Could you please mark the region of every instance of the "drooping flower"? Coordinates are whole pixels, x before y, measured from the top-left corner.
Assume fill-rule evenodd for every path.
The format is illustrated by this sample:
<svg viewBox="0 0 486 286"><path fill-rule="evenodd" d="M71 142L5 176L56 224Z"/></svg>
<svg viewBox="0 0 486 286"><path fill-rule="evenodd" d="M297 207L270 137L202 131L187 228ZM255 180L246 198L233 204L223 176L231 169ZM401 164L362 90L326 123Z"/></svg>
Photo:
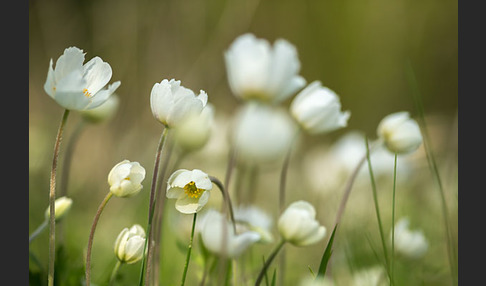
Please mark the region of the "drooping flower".
<svg viewBox="0 0 486 286"><path fill-rule="evenodd" d="M167 127L175 127L182 121L194 113L200 113L207 103L208 99L207 93L201 89L198 96L191 90L182 86L180 80L171 79L170 81L165 79L158 83L154 84L150 97L150 103L152 112L155 118Z"/></svg>
<svg viewBox="0 0 486 286"><path fill-rule="evenodd" d="M186 118L175 128L174 132L174 136L177 146L181 148L184 152L189 152L198 150L205 146L208 141L210 137L214 119L214 108L209 102L203 109L200 113L194 113L190 115Z"/></svg>
<svg viewBox="0 0 486 286"><path fill-rule="evenodd" d="M112 94L104 103L94 108L86 110L80 111L82 118L91 123L100 123L108 120L112 118L115 114L118 108L119 104L119 98L116 94Z"/></svg>
<svg viewBox="0 0 486 286"><path fill-rule="evenodd" d="M285 110L277 107L261 104L254 102L247 102L239 111L234 120L234 128L232 129L231 140L237 151L240 159L246 162L253 163L270 163L282 158L290 148L293 139L297 131L297 127L295 123Z"/></svg>
<svg viewBox="0 0 486 286"><path fill-rule="evenodd" d="M143 258L143 253L145 242L146 237L144 229L140 225L136 224L129 228L125 228L121 231L116 240L114 246L114 251L117 258L122 262L128 264L132 264L137 262Z"/></svg>
<svg viewBox="0 0 486 286"><path fill-rule="evenodd" d="M204 213L200 220L198 230L201 235L202 242L207 249L213 253L231 258L236 258L240 255L253 244L261 239L261 236L258 232L247 230L240 232L234 233L233 225L224 215L213 209L211 209Z"/></svg>
<svg viewBox="0 0 486 286"><path fill-rule="evenodd" d="M409 226L410 222L408 218L402 218L395 224L394 239L394 244L396 251L410 258L419 258L423 256L428 248L428 243L422 231L417 230L415 231L410 230ZM390 235L390 241L391 239L391 233Z"/></svg>
<svg viewBox="0 0 486 286"><path fill-rule="evenodd" d="M284 241L286 241L296 246L305 246L313 244L321 240L326 235L326 228L320 225L316 218L316 212L313 206L308 202L300 200L290 204L280 216L278 222L278 230Z"/></svg>
<svg viewBox="0 0 486 286"><path fill-rule="evenodd" d="M418 149L422 143L422 136L417 122L411 118L408 112L403 111L390 114L384 117L379 124L377 130L378 137L383 140L385 145L391 152L398 153L410 153Z"/></svg>
<svg viewBox="0 0 486 286"><path fill-rule="evenodd" d="M114 166L110 172L108 176L108 182L110 186L110 190L115 196L122 197L129 197L134 195L138 193L143 187L141 183L145 177L146 170L137 162L131 162L128 160L124 160Z"/></svg>
<svg viewBox="0 0 486 286"><path fill-rule="evenodd" d="M99 57L95 57L83 65L85 58L85 53L80 49L76 47L68 47L58 59L54 70L52 58L50 61L47 78L44 87L45 92L59 104L63 107L69 110L84 110L94 108L105 102L115 91L120 85L120 81L117 81L105 88L112 76L112 71L111 66Z"/></svg>
<svg viewBox="0 0 486 286"><path fill-rule="evenodd" d="M347 122L350 116L350 111L341 112L341 105L339 97L335 92L328 88L323 86L320 81L314 81L301 91L297 95L293 100L290 107L291 114L300 125L305 130L312 134L318 134L330 132L347 126Z"/></svg>
<svg viewBox="0 0 486 286"><path fill-rule="evenodd" d="M186 214L193 214L199 212L209 200L210 192L209 192L212 188L212 183L208 175L199 169L189 170L183 169L179 169L172 174L168 179L166 195L168 199L176 199L175 208L180 212Z"/></svg>
<svg viewBox="0 0 486 286"><path fill-rule="evenodd" d="M279 102L283 101L303 87L306 82L304 78L298 75L300 68L300 63L296 48L286 40L282 39L276 40L272 48L266 39L258 39L252 34L247 33L236 38L229 48L225 53L225 60L229 85L233 93L238 97L245 100L250 99L256 99L267 102Z"/></svg>
<svg viewBox="0 0 486 286"><path fill-rule="evenodd" d="M63 197L57 198L55 201L55 209L54 207L55 215L55 220L58 221L64 217L69 211L71 209L72 203L72 199L64 196ZM47 221L50 217L50 207L48 207L45 212L45 217Z"/></svg>

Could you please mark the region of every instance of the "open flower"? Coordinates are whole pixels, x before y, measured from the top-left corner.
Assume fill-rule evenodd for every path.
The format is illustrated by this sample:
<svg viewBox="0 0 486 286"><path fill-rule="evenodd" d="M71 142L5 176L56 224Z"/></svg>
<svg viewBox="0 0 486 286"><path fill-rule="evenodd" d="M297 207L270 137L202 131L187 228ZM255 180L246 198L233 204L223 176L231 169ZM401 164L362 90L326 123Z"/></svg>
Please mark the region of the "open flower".
<svg viewBox="0 0 486 286"><path fill-rule="evenodd" d="M257 232L253 231L243 231L238 233L234 233L233 225L224 215L213 209L211 209L204 213L200 220L198 231L200 232L202 241L206 248L213 253L223 255L230 258L236 258L240 255L253 244L261 239L261 235Z"/></svg>
<svg viewBox="0 0 486 286"><path fill-rule="evenodd" d="M164 78L160 83L156 83L151 90L150 103L152 112L155 118L167 127L173 127L179 124L184 119L191 115L193 113L200 113L207 103L208 97L205 91L201 90L198 96L191 90L182 86L180 80L171 79L170 81Z"/></svg>
<svg viewBox="0 0 486 286"><path fill-rule="evenodd" d="M145 237L146 237L144 229L140 225L136 224L129 228L125 228L121 231L116 240L114 246L114 251L117 258L122 262L127 264L131 264L137 262L142 259L145 242Z"/></svg>
<svg viewBox="0 0 486 286"><path fill-rule="evenodd" d="M176 199L175 208L180 212L186 214L191 214L196 213L201 210L208 201L212 187L212 183L208 175L200 170L196 169L192 170L181 169L176 171L169 177L167 186L166 197L172 199Z"/></svg>
<svg viewBox="0 0 486 286"><path fill-rule="evenodd" d="M281 102L303 87L306 83L304 78L298 75L300 68L300 63L295 47L285 40L281 39L276 40L272 49L268 40L262 39L258 39L252 34L248 33L240 36L232 43L230 47L225 53L225 60L229 85L233 93L238 97L244 99L256 99L268 102Z"/></svg>
<svg viewBox="0 0 486 286"><path fill-rule="evenodd" d="M417 230L415 231L410 230L409 226L410 222L407 218L402 218L395 224L394 239L394 244L396 251L408 257L413 258L418 258L424 255L428 248L428 243L422 231Z"/></svg>
<svg viewBox="0 0 486 286"><path fill-rule="evenodd" d="M43 88L47 94L63 107L69 110L84 110L94 108L105 102L109 97L121 85L120 81L116 81L105 89L104 88L112 77L112 71L111 66L99 57L95 57L83 65L85 58L85 53L80 49L76 47L68 47L58 59L54 70L52 58L50 61L47 78Z"/></svg>
<svg viewBox="0 0 486 286"><path fill-rule="evenodd" d="M235 147L238 153L239 158L248 163L271 163L283 158L290 147L297 130L296 124L284 109L277 107L261 104L254 102L247 102L239 111L235 118L234 126L231 136L232 143Z"/></svg>
<svg viewBox="0 0 486 286"><path fill-rule="evenodd" d="M54 207L55 215L55 220L58 221L64 217L68 212L71 208L73 200L67 197L61 197L55 200L55 209ZM48 207L45 212L45 218L48 220L50 217L50 207Z"/></svg>
<svg viewBox="0 0 486 286"><path fill-rule="evenodd" d="M418 149L422 142L422 137L419 126L415 120L411 119L409 113L404 111L405 112L398 112L390 114L384 117L379 124L377 130L378 137L383 140L385 145L391 152L398 153L409 153Z"/></svg>
<svg viewBox="0 0 486 286"><path fill-rule="evenodd" d="M320 225L316 218L316 212L313 206L309 203L305 201L296 201L288 206L280 216L278 223L278 229L283 239L288 242L296 246L305 246L313 244L321 240L326 235L326 228Z"/></svg>
<svg viewBox="0 0 486 286"><path fill-rule="evenodd" d="M127 197L132 196L138 193L143 187L141 183L145 177L145 169L137 162L131 162L128 160L123 160L123 161L115 165L110 172L108 176L108 182L110 186L110 190L115 196L122 197Z"/></svg>
<svg viewBox="0 0 486 286"><path fill-rule="evenodd" d="M350 116L350 112L348 111L342 112L340 100L337 94L329 88L322 86L321 82L315 80L299 93L293 100L290 107L291 114L305 130L312 134L316 134L330 132L347 126L347 122Z"/></svg>

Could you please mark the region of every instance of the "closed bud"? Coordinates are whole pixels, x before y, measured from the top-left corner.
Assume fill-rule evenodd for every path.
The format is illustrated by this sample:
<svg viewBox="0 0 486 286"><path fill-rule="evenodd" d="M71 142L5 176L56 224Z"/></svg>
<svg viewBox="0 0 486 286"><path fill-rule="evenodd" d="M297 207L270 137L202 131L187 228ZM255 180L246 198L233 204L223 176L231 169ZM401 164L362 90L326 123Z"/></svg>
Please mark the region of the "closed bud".
<svg viewBox="0 0 486 286"><path fill-rule="evenodd" d="M137 262L142 259L145 243L145 231L140 225L136 224L129 228L125 228L121 231L116 240L114 246L114 251L116 256L120 261L124 263L131 264Z"/></svg>
<svg viewBox="0 0 486 286"><path fill-rule="evenodd" d="M145 169L137 162L131 162L128 160L124 160L113 167L108 176L108 182L110 186L110 190L115 196L122 197L127 197L132 196L138 193L143 187L141 183L145 177Z"/></svg>
<svg viewBox="0 0 486 286"><path fill-rule="evenodd" d="M58 221L64 217L70 209L72 204L72 199L65 197L61 197L55 200L55 220ZM48 207L45 212L45 216L47 220L50 218L50 207Z"/></svg>
<svg viewBox="0 0 486 286"><path fill-rule="evenodd" d="M384 141L384 143L389 150L394 153L410 153L418 149L422 142L422 137L419 126L415 120L411 119L408 112L397 112L384 117L378 126L377 131L378 136Z"/></svg>

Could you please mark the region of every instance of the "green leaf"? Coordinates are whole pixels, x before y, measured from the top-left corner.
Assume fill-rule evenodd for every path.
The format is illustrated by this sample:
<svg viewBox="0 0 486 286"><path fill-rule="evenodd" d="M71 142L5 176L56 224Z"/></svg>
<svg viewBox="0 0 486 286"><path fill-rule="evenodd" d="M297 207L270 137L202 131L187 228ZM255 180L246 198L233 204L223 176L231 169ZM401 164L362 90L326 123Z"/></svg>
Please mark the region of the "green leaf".
<svg viewBox="0 0 486 286"><path fill-rule="evenodd" d="M271 282L271 286L275 286L276 284L276 273L277 269L274 269L272 280Z"/></svg>
<svg viewBox="0 0 486 286"><path fill-rule="evenodd" d="M332 253L332 246L336 229L337 229L337 224L334 228L326 248L321 259L321 261L317 275L318 276L324 277L324 276L326 272L327 265Z"/></svg>

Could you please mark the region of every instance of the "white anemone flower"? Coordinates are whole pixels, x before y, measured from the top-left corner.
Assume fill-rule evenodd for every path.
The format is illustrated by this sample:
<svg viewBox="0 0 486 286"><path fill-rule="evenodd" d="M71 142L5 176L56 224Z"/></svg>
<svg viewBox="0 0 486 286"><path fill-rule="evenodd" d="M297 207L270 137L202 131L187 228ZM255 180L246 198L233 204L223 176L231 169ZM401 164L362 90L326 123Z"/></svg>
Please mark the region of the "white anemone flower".
<svg viewBox="0 0 486 286"><path fill-rule="evenodd" d="M121 231L116 240L114 246L114 251L117 258L122 262L128 264L132 264L137 262L143 258L143 252L145 244L145 237L146 237L144 229L140 225L136 224L129 228L125 228Z"/></svg>
<svg viewBox="0 0 486 286"><path fill-rule="evenodd" d="M320 225L318 221L315 219L316 215L315 208L308 202L300 200L289 205L280 216L278 222L278 230L284 241L286 241L296 246L307 246L318 242L326 235L326 228Z"/></svg>
<svg viewBox="0 0 486 286"><path fill-rule="evenodd" d="M401 218L395 225L394 240L394 244L396 251L410 258L416 259L422 257L428 249L428 243L422 231L418 230L414 231L410 230L409 226L410 222L408 218ZM390 242L391 240L391 233L390 235Z"/></svg>
<svg viewBox="0 0 486 286"><path fill-rule="evenodd" d="M281 102L296 92L304 86L306 82L304 78L298 75L300 68L300 63L296 48L286 40L282 39L276 40L272 48L266 39L257 39L253 34L247 33L236 38L224 55L226 66L229 85L234 95L242 99L258 99L267 102Z"/></svg>
<svg viewBox="0 0 486 286"><path fill-rule="evenodd" d="M257 242L266 243L271 243L274 239L271 231L273 222L271 218L268 214L258 207L254 205L240 205L234 209L234 217L236 224L236 228L241 232L250 230L256 232L260 234L260 240Z"/></svg>
<svg viewBox="0 0 486 286"><path fill-rule="evenodd" d="M390 114L384 117L379 124L377 130L378 137L383 140L385 145L391 152L398 153L410 153L418 149L422 143L422 136L417 122L411 118L408 112L404 111Z"/></svg>
<svg viewBox="0 0 486 286"><path fill-rule="evenodd" d="M176 143L183 151L188 152L196 151L204 147L208 141L209 141L214 122L214 109L212 104L208 103L199 114L195 113L191 114L180 123L174 130L174 138Z"/></svg>
<svg viewBox="0 0 486 286"><path fill-rule="evenodd" d="M246 231L235 233L232 223L223 214L213 209L211 209L204 213L200 220L198 230L201 235L201 238L204 245L210 252L232 258L236 258L252 245L261 239L260 233L253 231Z"/></svg>
<svg viewBox="0 0 486 286"><path fill-rule="evenodd" d="M347 122L350 116L350 111L341 112L341 105L339 97L335 92L328 88L323 86L320 81L314 81L296 95L291 104L290 109L292 115L302 128L312 134L318 134L327 133L347 126Z"/></svg>
<svg viewBox="0 0 486 286"><path fill-rule="evenodd" d="M297 126L288 113L284 109L254 102L247 102L239 111L235 118L234 126L231 136L232 143L235 147L238 153L238 158L248 163L271 163L283 158L291 146L297 130Z"/></svg>
<svg viewBox="0 0 486 286"><path fill-rule="evenodd" d="M131 162L128 160L124 160L114 166L110 172L108 176L108 182L110 186L110 190L115 196L120 197L129 197L134 195L140 192L143 187L141 183L145 177L146 172L144 168L137 162Z"/></svg>
<svg viewBox="0 0 486 286"><path fill-rule="evenodd" d="M94 108L105 102L115 91L120 85L120 81L117 81L105 88L104 88L110 80L112 76L112 71L111 66L99 57L95 57L83 65L85 58L85 53L80 49L76 47L70 47L65 49L63 55L60 56L56 62L55 69L53 67L53 61L51 58L44 89L47 94L63 107L69 110L84 110Z"/></svg>
<svg viewBox="0 0 486 286"><path fill-rule="evenodd" d="M179 169L172 174L168 179L166 195L168 199L176 199L175 208L180 212L186 214L193 214L199 212L208 202L210 195L210 191L212 188L212 182L207 174L198 169L191 170Z"/></svg>
<svg viewBox="0 0 486 286"><path fill-rule="evenodd" d="M150 100L151 109L154 117L163 124L168 127L174 127L193 113L200 113L207 103L208 99L207 93L201 89L197 96L192 90L181 86L181 81L173 79L169 80L165 79L159 83L155 83L151 91Z"/></svg>

